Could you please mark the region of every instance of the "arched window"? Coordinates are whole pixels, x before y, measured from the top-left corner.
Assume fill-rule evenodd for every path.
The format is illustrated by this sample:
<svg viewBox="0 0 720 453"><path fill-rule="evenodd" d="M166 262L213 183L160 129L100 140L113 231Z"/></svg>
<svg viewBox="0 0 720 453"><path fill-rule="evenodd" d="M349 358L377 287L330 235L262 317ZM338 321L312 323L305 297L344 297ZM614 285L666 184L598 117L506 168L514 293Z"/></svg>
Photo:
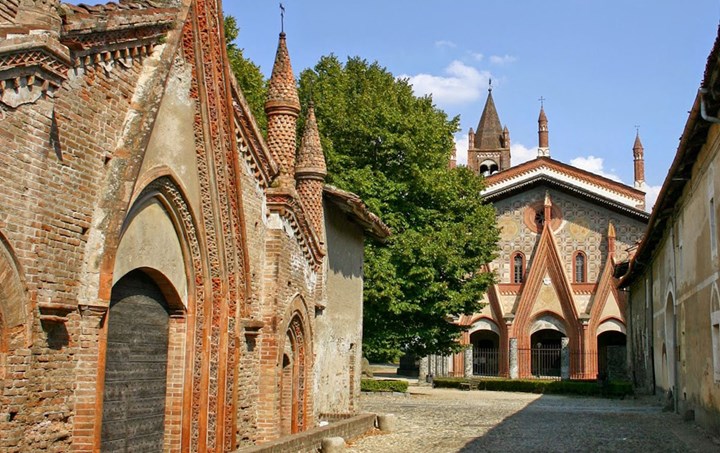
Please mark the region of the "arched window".
<svg viewBox="0 0 720 453"><path fill-rule="evenodd" d="M574 270L574 279L575 283L586 283L586 257L584 253L578 250L575 255L573 264Z"/></svg>
<svg viewBox="0 0 720 453"><path fill-rule="evenodd" d="M517 252L513 255L512 262L513 269L512 280L514 284L522 283L524 279L525 269L525 260L524 256L521 252Z"/></svg>

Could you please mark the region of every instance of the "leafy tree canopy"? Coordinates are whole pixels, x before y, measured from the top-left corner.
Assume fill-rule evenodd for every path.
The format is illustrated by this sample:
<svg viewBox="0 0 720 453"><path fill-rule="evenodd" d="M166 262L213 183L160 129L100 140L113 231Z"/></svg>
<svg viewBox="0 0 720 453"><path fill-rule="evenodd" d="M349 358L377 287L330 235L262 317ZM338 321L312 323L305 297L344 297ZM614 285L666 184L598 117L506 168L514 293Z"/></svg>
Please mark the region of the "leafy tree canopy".
<svg viewBox="0 0 720 453"><path fill-rule="evenodd" d="M259 67L254 63L244 57L242 49L238 48L234 42L237 38L239 34L239 30L236 20L233 16L226 16L224 22L224 29L226 40L226 46L231 69L235 76L238 83L259 126L262 131L266 131L266 119L264 111L264 104L266 95L267 83Z"/></svg>
<svg viewBox="0 0 720 453"><path fill-rule="evenodd" d="M398 79L377 63L351 57L344 65L335 55L322 57L314 68L303 71L300 78L300 94L303 106L313 99L328 167L328 182L358 194L394 231L387 244L368 243L366 247L364 325L364 351L371 360L393 360L406 351L422 356L432 353L448 353L459 349L458 338L462 329L448 321L454 316L479 311L481 297L493 280L492 274L478 270L494 258L497 239L494 210L479 198L483 180L465 168L447 169L453 144L452 135L458 128L458 118L449 119L446 114L434 106L430 97L415 97L407 80ZM229 15L224 22L231 67L261 129L266 130L264 105L267 83L258 66L246 59L234 43L239 33L235 19Z"/></svg>
<svg viewBox="0 0 720 453"><path fill-rule="evenodd" d="M358 194L394 231L387 244L368 243L366 248L364 331L364 349L369 358L376 360L395 359L402 351L419 354L456 352L461 328L447 321L453 316L479 311L481 297L493 280L492 273L480 271L481 266L494 259L497 239L494 209L481 200L482 180L465 168L449 169L448 164L453 145L452 134L458 129L458 118L449 119L446 114L434 106L430 97L415 97L407 80L398 79L377 63L370 63L359 58L351 58L344 64L333 55L322 58L314 68L303 71L300 78L300 93L303 105L313 99L328 166L328 182Z"/></svg>

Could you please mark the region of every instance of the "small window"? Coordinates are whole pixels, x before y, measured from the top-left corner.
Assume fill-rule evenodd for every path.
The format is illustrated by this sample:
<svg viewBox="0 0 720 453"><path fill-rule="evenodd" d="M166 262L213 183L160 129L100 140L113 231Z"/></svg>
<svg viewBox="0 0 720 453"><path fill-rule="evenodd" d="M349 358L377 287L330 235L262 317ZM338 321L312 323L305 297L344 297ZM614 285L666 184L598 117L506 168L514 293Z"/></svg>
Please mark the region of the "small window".
<svg viewBox="0 0 720 453"><path fill-rule="evenodd" d="M525 270L525 263L524 254L518 252L513 255L513 283L523 283Z"/></svg>
<svg viewBox="0 0 720 453"><path fill-rule="evenodd" d="M586 257L584 253L579 251L580 252L576 252L574 260L574 279L575 283L586 283Z"/></svg>

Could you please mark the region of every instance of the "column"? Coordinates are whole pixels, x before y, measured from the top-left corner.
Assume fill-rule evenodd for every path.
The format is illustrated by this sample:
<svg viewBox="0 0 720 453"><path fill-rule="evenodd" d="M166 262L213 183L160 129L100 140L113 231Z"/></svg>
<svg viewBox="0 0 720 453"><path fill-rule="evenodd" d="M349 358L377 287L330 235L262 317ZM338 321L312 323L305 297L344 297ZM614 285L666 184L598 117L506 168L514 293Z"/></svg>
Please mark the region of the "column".
<svg viewBox="0 0 720 453"><path fill-rule="evenodd" d="M464 376L467 378L473 376L473 346L469 345L464 352Z"/></svg>
<svg viewBox="0 0 720 453"><path fill-rule="evenodd" d="M518 354L518 342L517 338L509 338L509 362L510 366L509 373L511 379L518 379L519 375Z"/></svg>
<svg viewBox="0 0 720 453"><path fill-rule="evenodd" d="M569 337L561 337L561 380L570 380L570 360Z"/></svg>

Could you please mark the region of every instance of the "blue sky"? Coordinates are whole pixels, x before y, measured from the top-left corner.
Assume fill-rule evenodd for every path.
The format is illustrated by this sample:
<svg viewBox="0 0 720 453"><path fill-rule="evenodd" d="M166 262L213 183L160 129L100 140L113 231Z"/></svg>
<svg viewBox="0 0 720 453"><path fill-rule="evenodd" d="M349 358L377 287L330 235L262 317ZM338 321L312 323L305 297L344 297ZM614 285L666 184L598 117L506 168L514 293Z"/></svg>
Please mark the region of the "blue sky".
<svg viewBox="0 0 720 453"><path fill-rule="evenodd" d="M285 29L295 74L315 64L322 55L333 53L342 59L355 55L378 62L396 75L410 77L418 94L432 93L436 104L450 115L461 115L461 132L457 134L459 160L465 159L467 130L477 125L487 94L487 78L493 78L493 95L502 122L510 129L513 147L513 163L535 156L539 99L542 95L549 120L551 157L633 183L632 147L637 124L645 148L646 177L651 193L658 190L673 159L682 130L695 97L720 20L720 0L695 0L688 2L665 0L486 0L426 1L417 0L313 1L285 0ZM273 61L280 24L278 1L235 0L224 2L225 13L236 17L241 31L237 43L268 76Z"/></svg>
<svg viewBox="0 0 720 453"><path fill-rule="evenodd" d="M542 95L549 120L551 157L633 184L632 146L637 124L644 145L649 198L653 199L667 172L699 86L720 19L720 0L542 0L444 0L283 0L286 9L285 30L295 73L314 65L321 56L333 53L342 59L355 55L379 63L396 75L410 78L418 95L432 93L435 103L451 116L461 115L461 131L457 135L459 161L465 160L467 129L476 127L486 99L488 77L493 79L495 102L502 122L509 127L513 144L513 164L535 156L539 99ZM235 16L241 29L237 44L269 76L280 30L279 2L266 0L224 0L225 13Z"/></svg>

